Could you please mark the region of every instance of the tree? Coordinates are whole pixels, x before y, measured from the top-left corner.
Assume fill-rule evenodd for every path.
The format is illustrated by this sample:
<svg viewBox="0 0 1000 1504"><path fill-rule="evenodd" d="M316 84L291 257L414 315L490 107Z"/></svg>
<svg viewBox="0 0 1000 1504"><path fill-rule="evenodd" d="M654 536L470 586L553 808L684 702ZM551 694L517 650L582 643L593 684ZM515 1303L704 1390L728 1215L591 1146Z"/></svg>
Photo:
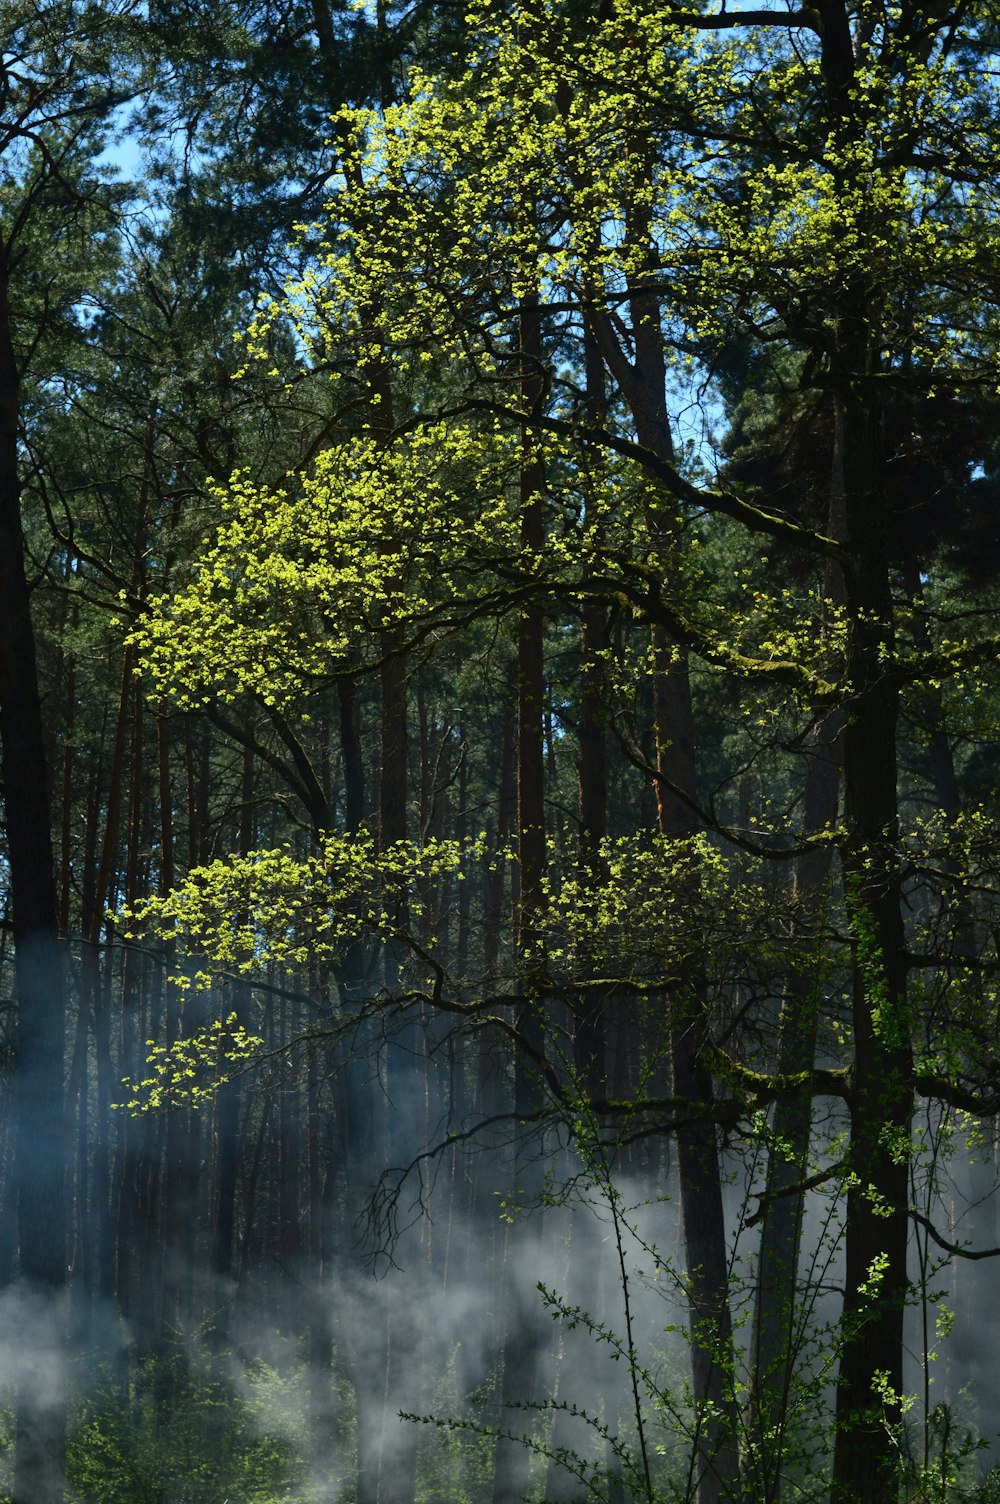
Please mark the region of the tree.
<svg viewBox="0 0 1000 1504"><path fill-rule="evenodd" d="M928 537L918 602L894 493L901 462L935 418L940 391L961 407L992 381L996 224L971 182L993 182L984 136L992 86L967 65L993 44L981 9L821 5L797 12L531 7L485 14L469 25L470 70L415 71L406 96L337 113L334 135L341 170L324 224L306 233L303 278L257 319L250 342L271 367L277 347L332 375L333 443L271 485L244 471L214 491L223 520L180 587L151 600L131 639L159 693L229 729L296 794L311 829L302 843L201 866L135 919L188 944L204 973L319 963L340 974L338 1042L373 1024L411 1046L418 1009L513 1046L499 1119L573 1122L580 1077L558 1042L564 1005L597 1119L628 1137L674 1136L685 1212L692 1367L692 1481L701 1498L775 1497L792 1448L788 1396L764 1406L759 1395L790 1366L791 1342L770 1328L773 1270L762 1253L754 1411L744 1432L731 1315L720 1133L751 1143L771 1113L771 1157L763 1207L771 1241L788 1205L791 1245L777 1281L794 1295L799 1196L810 1182L838 1184L845 1196L846 1291L838 1327L832 1478L841 1497L882 1502L902 1489L905 1304L915 1102L922 1098L987 1118L996 1111L987 1028L994 882L986 813L919 819L898 774L922 680L940 697L929 715L940 737L970 681L991 697L992 593L975 594L958 630L947 549ZM482 986L456 976L447 931L427 894L482 856L434 841L407 843L405 663L453 664L487 623L517 639L520 931L516 972L504 978L484 944ZM537 837L559 800L559 753L546 765L545 718L574 711L556 664L564 641L605 612L630 625L601 651L603 711L626 761L656 790L658 835L639 829L634 803L584 873L557 843L546 859ZM730 465L713 483L707 454L681 444L678 415L700 382L742 366L758 399L757 432L789 432L795 470ZM363 833L353 689L381 695L381 843ZM339 818L308 729L335 693L342 716L344 796ZM616 1044L620 1089L605 1090L585 1025L596 999L632 1010ZM765 769L771 808L733 814L726 790L750 770ZM973 466L994 473L990 440L978 434L955 465L971 505ZM819 1098L844 1115L827 1138L808 1121ZM392 945L391 965L366 969L370 939ZM743 750L715 729L739 707ZM672 1085L648 1089L666 1050ZM786 999L782 1030L773 1030L773 996Z"/></svg>
<svg viewBox="0 0 1000 1504"><path fill-rule="evenodd" d="M102 7L68 4L9 6L3 21L0 135L4 221L0 247L0 524L3 560L0 570L0 734L18 1000L16 1031L17 1097L16 1166L20 1278L40 1302L56 1331L66 1315L58 1304L66 1273L65 1189L62 1139L64 994L52 856L45 750L29 586L25 566L18 449L25 389L30 379L46 376L45 363L74 321L74 309L108 228L111 195L92 168L113 111L128 98L132 86L125 61L132 4ZM64 1395L35 1384L27 1367L21 1376L14 1495L19 1501L49 1501L63 1497ZM38 246L55 236L69 254L70 272L41 262ZM76 236L91 241L89 257L76 255Z"/></svg>

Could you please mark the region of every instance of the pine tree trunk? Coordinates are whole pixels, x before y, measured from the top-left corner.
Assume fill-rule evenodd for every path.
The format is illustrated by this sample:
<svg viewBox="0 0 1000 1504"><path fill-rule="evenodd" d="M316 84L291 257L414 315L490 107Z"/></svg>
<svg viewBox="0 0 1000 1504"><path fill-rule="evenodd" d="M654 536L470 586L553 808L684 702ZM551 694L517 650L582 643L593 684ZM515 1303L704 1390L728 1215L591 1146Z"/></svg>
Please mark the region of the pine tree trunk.
<svg viewBox="0 0 1000 1504"><path fill-rule="evenodd" d="M713 1504L739 1495L738 1416L732 1388L735 1367L720 1166L714 1126L696 1124L677 1132L682 1217L689 1284L689 1318L693 1389L700 1418L696 1424L694 1468L699 1504ZM673 445L666 405L666 380L660 292L652 291L641 274L633 274L628 285L633 359L627 358L611 318L596 299L587 306L587 321L606 367L629 408L639 444L665 461L674 462ZM656 736L656 806L660 833L672 839L693 834L698 824L691 805L696 789L691 698L686 654L656 625L651 630L653 714ZM667 1041L674 1094L708 1101L714 1085L704 1063L705 1025L703 989L697 978L690 978L685 1000L677 993L669 1001ZM652 507L646 520L651 547L661 561L668 596L676 569L678 518ZM654 272L658 258L652 242L649 202L640 196L630 207L627 235L636 262ZM646 174L653 174L650 144L639 132L629 145L637 164L646 161Z"/></svg>
<svg viewBox="0 0 1000 1504"><path fill-rule="evenodd" d="M538 1052L545 1042L540 999L531 986L546 861L543 715L544 711L543 616L541 606L531 602L521 611L518 627L516 763L518 862L519 879L517 919L518 992L522 999L515 1009L514 1023L530 1048ZM537 1267L541 1243L539 1199L541 1188L541 1151L529 1127L521 1129L515 1156L515 1200L524 1207L511 1229L511 1255L507 1262L507 1329L504 1346L501 1426L517 1425L517 1413L505 1408L537 1399L540 1312L535 1289L525 1290L516 1277L526 1268ZM520 487L522 567L528 570L544 550L543 475L541 464L527 452L522 460ZM538 297L522 299L519 322L522 401L528 411L541 401L542 345ZM529 1451L519 1441L500 1436L494 1454L493 1504L521 1504L527 1489ZM530 1121L542 1102L534 1066L521 1050L514 1051L514 1113L520 1119ZM527 428L521 434L527 451L532 441Z"/></svg>
<svg viewBox="0 0 1000 1504"><path fill-rule="evenodd" d="M214 1267L221 1280L227 1281L233 1269L242 1092L242 1078L237 1074L219 1089L217 1105L218 1188L214 1236ZM240 792L238 851L245 858L253 848L255 838L254 783L254 754L250 748L244 748ZM234 990L232 1010L240 1027L249 1026L250 988L238 982ZM250 916L242 915L241 922L245 924Z"/></svg>
<svg viewBox="0 0 1000 1504"><path fill-rule="evenodd" d="M804 1194L788 1194L807 1174L812 1101L808 1094L799 1099L779 1102L774 1110L774 1144L768 1158L751 1346L750 1434L755 1445L751 1468L757 1496L766 1502L780 1499L787 1412L801 1332L796 1283L804 1209ZM820 971L821 923L828 904L834 847L815 839L833 830L838 812L842 755L843 714L838 707L818 721L810 738L804 787L801 838L817 842L795 862L789 947L792 968L786 981L779 1022L778 1073L796 1073L813 1069L824 979ZM843 415L839 403L835 403L828 535L841 541L845 528ZM824 568L824 598L836 607L843 605L844 587L841 566L830 560Z"/></svg>
<svg viewBox="0 0 1000 1504"><path fill-rule="evenodd" d="M735 1356L729 1298L729 1265L717 1134L712 1122L700 1122L679 1128L676 1139L688 1295L692 1385L696 1407L693 1466L699 1504L713 1504L739 1496L738 1412L734 1397ZM657 749L657 806L660 835L673 840L694 835L698 824L693 805L696 789L693 718L688 659L658 625L651 630L654 717ZM704 979L695 973L669 997L668 1050L672 1095L690 1101L711 1101L714 1083L706 1064L707 1024ZM637 358L644 343L646 384L636 421L641 441L665 458L672 458L672 445L664 404L665 376L658 324L653 335L639 312L637 328ZM651 509L647 522L652 546L660 558L668 586L676 567L673 553L678 545L676 518ZM657 416L649 371L659 369L655 390L662 404Z"/></svg>
<svg viewBox="0 0 1000 1504"><path fill-rule="evenodd" d="M872 383L861 380L871 366L867 343L871 309L845 316L842 352L847 536L846 600L848 627L846 674L848 695L844 735L845 839L841 858L854 948L852 995L854 1057L846 1228L846 1263L834 1460L834 1496L845 1504L887 1504L899 1494L897 1430L901 1422L903 1319L907 1288L908 1172L912 1111L912 1071L898 841L896 745L899 689L895 678L884 671L895 652L888 544L888 512L880 420Z"/></svg>
<svg viewBox="0 0 1000 1504"><path fill-rule="evenodd" d="M607 607L598 595L588 595L583 603L580 646L580 693L578 765L579 867L582 885L599 883L606 874L600 846L607 833L608 783L607 713L608 691L605 657L609 644ZM606 1095L606 1007L604 999L588 989L576 1006L573 1042L573 1063L577 1090L591 1098ZM555 1410L545 1497L556 1504L582 1504L588 1492L579 1479L556 1460L565 1451L592 1462L597 1434L565 1409ZM585 1208L573 1206L568 1234L569 1252L567 1301L595 1320L599 1316L601 1265L585 1240L594 1220ZM580 1379L593 1365L595 1338L585 1323L564 1329L557 1395L559 1402L597 1413L596 1397L581 1390ZM605 419L603 366L593 335L585 331L588 420L597 428ZM585 983L589 977L580 971L578 981Z"/></svg>
<svg viewBox="0 0 1000 1504"><path fill-rule="evenodd" d="M62 1300L66 1276L66 1220L63 1124L64 984L56 902L45 750L29 592L25 572L17 452L20 382L11 335L6 254L0 246L0 738L17 990L15 1164L20 1278L54 1332L62 1333L66 1317ZM25 1363L18 1389L13 1504L62 1504L65 1461L65 1396L62 1377L41 1383ZM61 1369L61 1341L55 1338L52 1371Z"/></svg>
<svg viewBox="0 0 1000 1504"><path fill-rule="evenodd" d="M499 782L497 790L495 840L488 842L489 854L483 875L483 947L482 986L488 993L498 986L508 958L501 955L505 912L505 875L508 863L492 855L503 850L512 832L515 817L516 799L515 741L516 731L516 692L512 689L503 698L500 712L502 719L499 738ZM484 1029L480 1035L483 1050L493 1050L490 1037Z"/></svg>

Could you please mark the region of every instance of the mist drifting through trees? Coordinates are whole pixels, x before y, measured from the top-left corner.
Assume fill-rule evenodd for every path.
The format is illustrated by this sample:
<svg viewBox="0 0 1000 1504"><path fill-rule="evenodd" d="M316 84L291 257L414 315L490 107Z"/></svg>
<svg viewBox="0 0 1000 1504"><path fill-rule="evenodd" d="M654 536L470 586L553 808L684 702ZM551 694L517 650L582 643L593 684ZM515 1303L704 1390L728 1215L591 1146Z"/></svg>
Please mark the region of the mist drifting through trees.
<svg viewBox="0 0 1000 1504"><path fill-rule="evenodd" d="M1000 1496L995 1384L998 1122L1000 261L997 22L985 0L816 0L811 4L549 0L462 6L331 0L7 0L0 56L0 1499L17 1504L629 1504L989 1504Z"/></svg>

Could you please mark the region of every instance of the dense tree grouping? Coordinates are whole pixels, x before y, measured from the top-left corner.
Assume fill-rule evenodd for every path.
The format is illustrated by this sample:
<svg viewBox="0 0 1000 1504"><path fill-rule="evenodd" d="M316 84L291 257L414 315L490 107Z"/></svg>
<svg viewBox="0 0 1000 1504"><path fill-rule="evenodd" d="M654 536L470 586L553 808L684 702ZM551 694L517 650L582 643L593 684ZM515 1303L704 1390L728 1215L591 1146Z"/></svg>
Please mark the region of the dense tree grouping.
<svg viewBox="0 0 1000 1504"><path fill-rule="evenodd" d="M0 1494L16 1503L348 1500L364 1504L952 1502L995 1498L988 1313L997 1245L998 957L1000 243L996 21L986 0L821 0L750 7L741 0L487 0L479 6L283 0L11 0L0 19L0 733L3 762L0 1144Z"/></svg>

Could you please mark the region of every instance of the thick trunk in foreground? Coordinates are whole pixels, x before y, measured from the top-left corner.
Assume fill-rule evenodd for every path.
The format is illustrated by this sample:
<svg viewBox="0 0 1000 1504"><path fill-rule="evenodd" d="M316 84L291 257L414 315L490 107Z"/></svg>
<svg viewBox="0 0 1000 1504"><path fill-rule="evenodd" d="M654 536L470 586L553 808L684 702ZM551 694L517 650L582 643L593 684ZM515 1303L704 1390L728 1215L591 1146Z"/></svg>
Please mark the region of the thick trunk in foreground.
<svg viewBox="0 0 1000 1504"><path fill-rule="evenodd" d="M17 463L18 373L11 339L6 259L0 260L0 733L18 1000L16 1048L16 1166L20 1276L38 1307L38 1326L52 1346L52 1370L61 1371L66 1226L63 1124L64 997L36 659L24 562ZM61 1504L64 1486L65 1402L61 1372L54 1383L34 1381L26 1366L19 1384L13 1504Z"/></svg>
<svg viewBox="0 0 1000 1504"><path fill-rule="evenodd" d="M842 1318L834 1464L834 1498L844 1504L884 1504L898 1497L904 1306L907 1292L908 1172L912 1111L912 1059L909 1035L898 841L896 745L899 685L885 669L895 655L880 425L871 390L858 394L866 362L858 354L846 365L851 380L844 398L847 535L851 556L846 570L848 699L844 731L845 838L842 860L854 950L853 988L854 1078L851 1106L850 1178L847 1202L845 1294Z"/></svg>
<svg viewBox="0 0 1000 1504"><path fill-rule="evenodd" d="M847 208L858 252L847 254L828 313L833 336L827 381L842 407L844 423L846 649L845 653L844 830L841 858L853 953L851 1009L854 1045L844 1278L832 1491L836 1504L889 1504L900 1496L904 1309L907 1293L908 1188L913 1104L913 1072L902 903L897 798L897 733L899 688L889 550L889 503L881 408L886 370L881 352L881 331L900 306L887 296L881 254L886 228L867 167L859 165L881 123L859 108L851 14L845 0L819 0L821 63L829 125L828 163L834 199ZM882 165L886 186L900 169Z"/></svg>

